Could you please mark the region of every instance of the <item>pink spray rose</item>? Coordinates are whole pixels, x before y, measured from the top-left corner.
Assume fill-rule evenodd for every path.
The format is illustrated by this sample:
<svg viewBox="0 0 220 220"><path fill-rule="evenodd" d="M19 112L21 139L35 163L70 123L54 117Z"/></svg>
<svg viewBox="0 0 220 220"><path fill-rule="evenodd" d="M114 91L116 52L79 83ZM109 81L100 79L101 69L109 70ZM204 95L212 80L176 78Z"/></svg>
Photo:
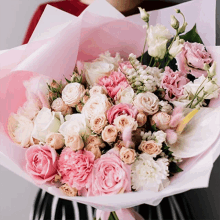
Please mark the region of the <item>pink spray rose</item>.
<svg viewBox="0 0 220 220"><path fill-rule="evenodd" d="M178 68L183 74L185 74L189 73L197 77L201 76L203 73L206 77L208 72L204 71L204 64L208 64L212 63L213 59L211 58L211 54L207 52L203 44L185 42L181 52L176 56L176 57Z"/></svg>
<svg viewBox="0 0 220 220"><path fill-rule="evenodd" d="M95 157L93 153L89 151L84 150L80 150L76 152L72 151L70 148L66 147L62 152L58 161L58 171L60 172L61 176L61 182L63 183L70 184L68 185L75 188L80 191L83 187L88 187L90 182L89 181L91 173L91 172L93 168Z"/></svg>
<svg viewBox="0 0 220 220"><path fill-rule="evenodd" d="M99 83L98 84L105 87L106 88L108 93L111 98L114 98L117 94L120 89L123 89L129 86L129 84L124 74L120 72L113 72L109 75L111 76L105 76L99 79Z"/></svg>
<svg viewBox="0 0 220 220"><path fill-rule="evenodd" d="M162 89L163 87L166 91L165 99L171 101L171 100L175 100L182 96L183 94L184 89L183 86L187 84L189 81L186 77L181 74L183 73L176 71L175 73L170 67L166 67L165 70L163 78L161 83Z"/></svg>
<svg viewBox="0 0 220 220"><path fill-rule="evenodd" d="M92 196L93 194L94 196L101 195L106 195L117 194L121 192L121 191L125 191L127 192L131 191L131 183L130 176L131 170L130 165L127 165L123 163L119 157L119 152L113 152L113 149L107 153L103 155L99 159L95 160L94 166L92 174L92 183L88 191L88 194Z"/></svg>
<svg viewBox="0 0 220 220"><path fill-rule="evenodd" d="M38 145L34 145L27 149L26 154L26 162L27 160L26 167L27 173L30 175L37 184L43 184L47 182L52 181L57 173L57 159L58 159L56 151L52 148L46 145L42 146Z"/></svg>
<svg viewBox="0 0 220 220"><path fill-rule="evenodd" d="M107 117L110 124L113 124L115 118L116 118L121 115L125 115L125 114L134 118L135 118L138 112L136 108L133 105L125 103L120 103L120 104L112 106L107 112Z"/></svg>

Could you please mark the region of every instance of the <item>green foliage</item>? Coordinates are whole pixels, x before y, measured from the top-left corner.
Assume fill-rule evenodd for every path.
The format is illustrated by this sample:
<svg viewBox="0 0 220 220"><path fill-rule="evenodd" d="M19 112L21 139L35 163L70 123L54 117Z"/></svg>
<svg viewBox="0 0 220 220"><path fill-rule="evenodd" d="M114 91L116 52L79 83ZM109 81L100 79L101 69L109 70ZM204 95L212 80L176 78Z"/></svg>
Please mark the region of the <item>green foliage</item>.
<svg viewBox="0 0 220 220"><path fill-rule="evenodd" d="M182 172L183 171L175 162L171 162L169 166L169 169L170 173L174 174L175 173Z"/></svg>
<svg viewBox="0 0 220 220"><path fill-rule="evenodd" d="M193 28L188 32L185 34L180 36L180 39L184 39L184 40L192 43L194 42L203 44L203 42L196 29L196 23Z"/></svg>

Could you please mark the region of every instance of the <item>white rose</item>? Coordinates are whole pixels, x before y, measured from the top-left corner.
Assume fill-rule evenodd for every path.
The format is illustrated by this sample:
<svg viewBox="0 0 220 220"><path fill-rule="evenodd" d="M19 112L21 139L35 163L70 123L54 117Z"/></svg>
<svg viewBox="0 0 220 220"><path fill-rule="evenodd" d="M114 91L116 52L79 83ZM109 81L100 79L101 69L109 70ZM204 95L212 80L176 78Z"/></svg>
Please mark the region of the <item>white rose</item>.
<svg viewBox="0 0 220 220"><path fill-rule="evenodd" d="M163 59L166 52L166 45L169 39L173 37L172 36L169 31L165 26L158 24L156 26L152 26L152 25L148 28L147 33L148 52L151 56L161 59Z"/></svg>
<svg viewBox="0 0 220 220"><path fill-rule="evenodd" d="M126 103L131 104L133 102L134 94L135 96L134 90L130 87L128 87L124 89L119 91L117 94L117 99L116 103L118 104L119 103Z"/></svg>
<svg viewBox="0 0 220 220"><path fill-rule="evenodd" d="M98 59L94 60L97 61L101 61L109 64L113 64L114 66L114 70L117 71L119 66L119 63L123 61L121 58L119 53L116 53L115 57L112 57L110 52L108 51L107 50L104 54L100 54Z"/></svg>
<svg viewBox="0 0 220 220"><path fill-rule="evenodd" d="M177 55L181 52L183 45L185 41L183 39L179 39L179 35L173 43L169 51L169 53L171 56L172 57L176 57L176 55Z"/></svg>
<svg viewBox="0 0 220 220"><path fill-rule="evenodd" d="M147 93L139 93L135 98L133 103L139 111L142 111L150 115L152 115L156 113L159 109L159 101L158 97L154 94L150 92L145 92Z"/></svg>
<svg viewBox="0 0 220 220"><path fill-rule="evenodd" d="M8 131L9 135L13 141L23 147L29 147L30 145L31 139L31 135L33 128L33 122L29 119L22 115L13 114L11 115L10 116L8 122Z"/></svg>
<svg viewBox="0 0 220 220"><path fill-rule="evenodd" d="M50 109L43 107L39 112L34 121L34 128L32 133L32 137L42 142L45 142L46 140L46 136L50 133L52 132L57 133L61 124L61 121L56 117L56 113L51 111Z"/></svg>
<svg viewBox="0 0 220 220"><path fill-rule="evenodd" d="M110 75L111 71L115 70L114 69L114 64L110 64L102 61L96 61L98 62L94 62L88 63L90 62L84 63L85 76L88 83L91 86L95 85L101 77L108 76Z"/></svg>
<svg viewBox="0 0 220 220"><path fill-rule="evenodd" d="M30 119L30 120L34 119L36 115L37 115L40 110L40 108L37 102L35 102L34 98L33 100L29 100L24 103L22 107L19 107L18 111L17 112L18 115L22 115Z"/></svg>
<svg viewBox="0 0 220 220"><path fill-rule="evenodd" d="M91 97L90 98L86 103L83 108L82 113L83 114L84 114L87 120L89 120L94 117L101 114L105 114L106 112L111 106L110 102L108 100L107 96L103 94L98 94Z"/></svg>
<svg viewBox="0 0 220 220"><path fill-rule="evenodd" d="M154 46L152 45L156 43L154 42L161 39L170 40L168 39L172 38L172 34L170 32L165 26L158 24L156 26L152 26L152 25L148 28L147 33L148 34L147 39L148 46Z"/></svg>
<svg viewBox="0 0 220 220"><path fill-rule="evenodd" d="M42 94L46 96L50 93L49 92L47 84L50 84L52 80L49 79L49 77L43 76L37 76L39 77L34 77L27 81L23 81L25 82L23 83L26 89L26 95L28 100L34 98L33 95L37 95L39 90Z"/></svg>
<svg viewBox="0 0 220 220"><path fill-rule="evenodd" d="M64 137L75 135L76 133L81 135L82 136L86 134L87 130L87 126L85 116L82 114L75 114L71 115L68 115L65 117L66 121L60 126L59 131Z"/></svg>
<svg viewBox="0 0 220 220"><path fill-rule="evenodd" d="M148 47L148 52L150 56L160 59L163 59L166 53L167 48L166 50L167 41L169 40L163 39L159 39L155 41L153 45L152 43L152 45Z"/></svg>
<svg viewBox="0 0 220 220"><path fill-rule="evenodd" d="M79 83L75 83L70 83L66 85L62 92L62 98L66 105L71 106L69 107L74 107L79 103L81 98L84 96L85 90L84 86Z"/></svg>
<svg viewBox="0 0 220 220"><path fill-rule="evenodd" d="M93 96L99 94L107 94L107 92L105 88L101 86L93 86L89 91L90 96Z"/></svg>

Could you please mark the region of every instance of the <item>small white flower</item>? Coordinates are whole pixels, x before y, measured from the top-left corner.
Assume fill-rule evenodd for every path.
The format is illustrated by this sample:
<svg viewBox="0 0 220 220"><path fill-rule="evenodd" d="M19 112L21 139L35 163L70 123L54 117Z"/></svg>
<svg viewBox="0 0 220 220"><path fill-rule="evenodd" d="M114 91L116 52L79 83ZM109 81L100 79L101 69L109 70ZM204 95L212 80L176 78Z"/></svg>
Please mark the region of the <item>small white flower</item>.
<svg viewBox="0 0 220 220"><path fill-rule="evenodd" d="M163 184L163 181L168 179L169 173L168 167L169 163L168 159L164 158L161 158L155 161L151 156L146 153L141 153L138 158L131 166L132 171L131 174L132 188L136 189L137 191L142 189L146 190L159 191L159 190Z"/></svg>
<svg viewBox="0 0 220 220"><path fill-rule="evenodd" d="M159 145L163 145L161 144L166 141L166 133L161 130L160 130L156 132L153 132L153 137L154 135L156 141Z"/></svg>
<svg viewBox="0 0 220 220"><path fill-rule="evenodd" d="M34 121L34 128L32 133L32 137L42 142L45 142L46 138L47 135L52 132L57 133L61 124L61 121L56 117L56 113L51 111L50 109L43 107L39 112Z"/></svg>

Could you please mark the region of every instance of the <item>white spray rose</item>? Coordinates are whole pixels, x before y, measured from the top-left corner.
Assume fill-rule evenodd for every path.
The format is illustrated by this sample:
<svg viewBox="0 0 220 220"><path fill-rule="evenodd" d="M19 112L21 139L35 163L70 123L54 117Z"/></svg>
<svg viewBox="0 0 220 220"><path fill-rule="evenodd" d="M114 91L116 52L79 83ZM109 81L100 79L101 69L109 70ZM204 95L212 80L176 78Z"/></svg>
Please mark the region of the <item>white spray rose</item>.
<svg viewBox="0 0 220 220"><path fill-rule="evenodd" d="M23 147L29 147L31 142L31 135L33 128L33 123L30 119L25 117L26 116L16 114L12 114L9 118L8 123L8 132L13 141Z"/></svg>
<svg viewBox="0 0 220 220"><path fill-rule="evenodd" d="M77 82L73 83L70 83L66 85L62 92L62 98L65 104L71 107L75 107L80 101L83 96L84 96L85 90L84 86L79 83L75 83Z"/></svg>
<svg viewBox="0 0 220 220"><path fill-rule="evenodd" d="M86 103L83 108L82 113L83 114L84 114L87 120L89 120L94 117L101 114L106 114L106 112L111 106L110 102L108 100L107 96L103 94L96 94L98 95L91 96L89 100Z"/></svg>
<svg viewBox="0 0 220 220"><path fill-rule="evenodd" d="M131 176L131 180L133 188L137 190L142 190L142 189L146 190L159 191L159 190L163 184L163 181L168 179L169 173L168 167L169 163L168 159L164 158L157 159L156 162L153 158L153 157L146 153L141 153L143 154L140 154L137 160L132 164L131 169L132 169Z"/></svg>
<svg viewBox="0 0 220 220"><path fill-rule="evenodd" d="M52 132L57 133L61 124L61 122L57 117L59 117L63 117L58 114L54 112L51 112L51 110L47 108L43 107L39 112L34 121L34 128L32 133L32 137L42 142L45 142L46 140L46 136L50 133ZM56 118L56 114L57 116Z"/></svg>
<svg viewBox="0 0 220 220"><path fill-rule="evenodd" d="M86 134L88 129L87 128L86 120L84 115L82 114L75 114L71 115L68 115L65 117L66 121L60 126L59 131L64 137L72 136L72 135L76 134L80 134L82 136Z"/></svg>
<svg viewBox="0 0 220 220"><path fill-rule="evenodd" d="M87 81L90 86L94 86L98 81L99 79L105 76L109 76L114 69L114 64L110 64L103 61L95 61L97 62L93 62L89 63L90 62L84 63L85 76Z"/></svg>
<svg viewBox="0 0 220 220"><path fill-rule="evenodd" d="M131 104L133 101L135 94L133 89L130 86L126 88L122 90L122 88L117 94L117 99L116 103L118 104L119 103L126 103Z"/></svg>

